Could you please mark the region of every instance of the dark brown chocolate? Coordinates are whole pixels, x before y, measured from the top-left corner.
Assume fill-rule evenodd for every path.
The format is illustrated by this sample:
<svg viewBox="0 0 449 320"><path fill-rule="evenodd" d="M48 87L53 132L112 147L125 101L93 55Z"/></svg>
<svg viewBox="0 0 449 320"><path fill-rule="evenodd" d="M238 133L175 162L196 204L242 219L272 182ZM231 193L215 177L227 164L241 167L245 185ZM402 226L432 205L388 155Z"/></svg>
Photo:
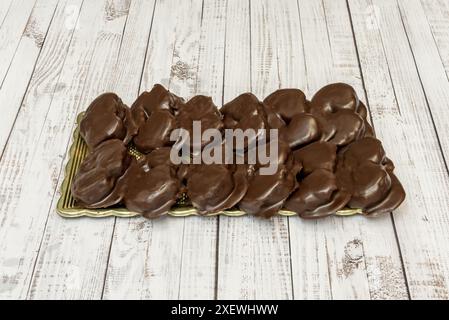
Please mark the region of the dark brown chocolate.
<svg viewBox="0 0 449 320"><path fill-rule="evenodd" d="M180 107L184 102L184 100L170 92L160 85L155 85L151 91L142 93L134 103L131 108L134 120L138 127L138 132L133 141L137 149L144 153L148 153L155 149L174 144L170 139L170 135L173 130L178 127L175 114Z"/></svg>
<svg viewBox="0 0 449 320"><path fill-rule="evenodd" d="M192 165L186 175L187 185L187 194L193 206L197 209L200 214L215 213L234 207L243 197L246 194L248 187L246 166L213 164L209 165L201 164L203 165Z"/></svg>
<svg viewBox="0 0 449 320"><path fill-rule="evenodd" d="M81 134L92 151L83 162L72 183L72 194L79 204L86 208L103 208L122 203L130 210L149 218L157 217L167 213L184 192L191 204L202 214L216 213L233 208L238 208L250 214L265 217L272 217L282 208L293 211L303 218L325 217L347 207L361 209L367 216L390 212L399 206L405 197L404 189L393 172L395 166L386 156L380 141L374 138L373 131L367 120L367 110L351 86L340 82L321 88L309 102L303 92L297 89L283 89L275 91L261 102L251 93L242 94L228 103L219 111L209 96L196 96L186 102L159 85L141 95L129 110L115 94L105 94L97 98L89 107L81 123ZM193 120L201 123L201 134L208 129L218 129L222 135L224 129L254 129L257 134L250 141L246 141L243 150L234 148L233 153L226 155L235 164L188 164L174 165L170 159L172 142L169 137L175 128L185 128L193 138ZM261 172L270 166L257 157L255 163L249 163L249 155L260 136L259 129L279 129L279 140L269 140L268 131L263 142L269 155L270 147L278 143L277 158L269 160L276 162L277 168L273 174L265 175ZM126 146L132 139L137 149L147 154L138 160L129 157ZM206 151L213 145L201 139L200 150ZM224 141L221 149L224 154Z"/></svg>
<svg viewBox="0 0 449 320"><path fill-rule="evenodd" d="M373 131L366 119L367 112L365 106L359 100L354 90L350 85L342 83L334 83L321 88L312 98L310 106L310 112L318 119L322 132L322 140L329 141L339 146L344 146L364 136L373 136Z"/></svg>
<svg viewBox="0 0 449 320"><path fill-rule="evenodd" d="M301 165L290 155L290 149L287 143L279 141L278 146L277 170L274 174L268 175L261 174L261 168L268 166L257 163L254 167L255 172L251 175L247 193L239 204L239 208L247 213L267 218L275 215L282 207L289 196L297 187L296 176L301 169ZM269 154L270 147L267 147L267 154Z"/></svg>
<svg viewBox="0 0 449 320"><path fill-rule="evenodd" d="M173 167L168 165L158 165L155 167L151 167L149 159L145 157L138 160L134 160L122 180L120 191L123 195L122 201L128 210L142 214L145 218L155 218L167 213L176 202L180 194L181 187L180 182Z"/></svg>
<svg viewBox="0 0 449 320"><path fill-rule="evenodd" d="M337 146L330 142L318 141L293 152L294 159L302 165L302 171L300 175L297 175L298 187L285 203L285 209L296 212L300 217L307 218L316 218L331 215L337 211L344 208L350 199L350 194L340 189L338 185L335 170L337 154Z"/></svg>
<svg viewBox="0 0 449 320"><path fill-rule="evenodd" d="M247 213L267 218L274 216L282 207L289 196L296 188L296 173L300 168L292 163L287 165L283 164L279 166L275 174L271 175L261 175L259 170L254 174L249 184L248 191L239 204L239 208Z"/></svg>
<svg viewBox="0 0 449 320"><path fill-rule="evenodd" d="M354 208L361 208L365 214L378 214L391 211L400 205L405 197L405 192L397 177L393 174L394 166L392 162L385 156L385 152L380 141L371 137L366 137L351 144L340 152L338 158L337 173L338 181L342 189L350 193L351 197L347 207Z"/></svg>
<svg viewBox="0 0 449 320"><path fill-rule="evenodd" d="M123 175L129 164L131 159L125 146L122 141L114 139L103 142L98 146L85 158L73 180L71 188L73 196L82 207L89 208L105 208L117 204L122 199L112 196L116 187L118 179Z"/></svg>
<svg viewBox="0 0 449 320"><path fill-rule="evenodd" d="M115 93L106 93L101 95L92 102L86 111L84 116L80 124L80 133L88 146L91 150L104 141L111 139L116 139L123 140L126 145L137 132L137 127L133 120L130 109L122 103L122 101Z"/></svg>
<svg viewBox="0 0 449 320"><path fill-rule="evenodd" d="M263 131L257 131L260 129L277 129L286 125L279 116L272 110L271 106L264 106L263 103L258 100L257 97L250 93L245 93L224 105L221 109L225 129L234 129L232 130L240 129L243 131L250 129L255 130L256 134L252 140L246 140L244 147L246 148L249 146L254 147L256 141L260 138Z"/></svg>
<svg viewBox="0 0 449 320"><path fill-rule="evenodd" d="M193 122L197 121L201 123L201 129L200 134L202 135L206 129L213 129L222 130L223 127L222 116L216 105L213 103L212 98L200 95L198 95L191 99L180 108L177 117L179 127L188 131L191 139L191 146L194 146L193 139ZM201 140L201 145L197 147L203 147L211 141Z"/></svg>
<svg viewBox="0 0 449 320"><path fill-rule="evenodd" d="M298 89L281 89L274 92L264 99L265 106L270 106L282 120L286 125L279 127L279 132L280 138L288 143L291 148L296 148L321 138L321 130L318 121L313 115L309 113L310 104L306 99L304 93Z"/></svg>

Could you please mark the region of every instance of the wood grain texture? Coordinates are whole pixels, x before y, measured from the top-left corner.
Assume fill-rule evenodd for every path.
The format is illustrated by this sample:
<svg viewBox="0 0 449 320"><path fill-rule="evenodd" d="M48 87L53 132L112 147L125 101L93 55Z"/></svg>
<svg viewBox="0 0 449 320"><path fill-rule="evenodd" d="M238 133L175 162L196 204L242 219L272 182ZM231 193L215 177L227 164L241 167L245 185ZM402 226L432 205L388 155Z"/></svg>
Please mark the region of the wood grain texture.
<svg viewBox="0 0 449 320"><path fill-rule="evenodd" d="M45 196L50 197L52 192L47 188L48 193L42 192L49 185L55 187L54 175L47 171L52 168L47 165L47 159L55 157L51 152L47 153L42 150L41 154L37 154L37 141L43 129L47 111L55 93L63 87L57 83L72 36L73 30L65 27L67 19L65 11L65 5L80 5L82 1L74 1L62 1L59 5L35 68L18 116L10 136L9 142L0 161L0 209L1 215L0 230L1 248L0 263L2 270L2 279L0 285L0 297L5 298L22 298L26 297L33 270L34 264L44 229L49 209L49 202L45 202ZM65 145L62 143L60 154L59 160L65 151ZM47 169L45 174L38 179L39 171ZM39 24L38 30L44 26ZM42 22L35 19L36 23ZM16 112L13 107L11 112Z"/></svg>
<svg viewBox="0 0 449 320"><path fill-rule="evenodd" d="M407 199L394 214L394 218L411 298L415 299L430 298L448 299L448 252L446 246L448 234L448 225L447 210L449 204L447 195L448 185L447 172L423 90L398 7L397 2L383 1L350 0L349 3L366 90L376 131L390 156L395 161L397 173L408 193Z"/></svg>
<svg viewBox="0 0 449 320"><path fill-rule="evenodd" d="M81 1L68 1L65 8L63 3L61 14L56 21L61 24L56 27L61 32L54 34L55 38L46 42L39 62L27 96L17 120L2 162L2 169L13 163L20 169L14 177L9 176L9 180L2 181L4 186L8 185L16 190L14 198L9 202L4 227L10 231L5 234L7 239L4 243L15 244L9 248L12 262L18 259L17 278L18 283L9 294L15 294L17 290L26 295L31 275L34 269L37 254L39 250L50 207L52 203L62 165L62 161L76 114L76 109L70 107L70 103L75 104L84 84L83 78L91 58L88 33L95 30L93 25L96 17L95 6L87 7L80 22L85 28L79 28L78 35L71 41L71 35L76 24ZM66 8L79 8L69 15ZM67 44L71 42L71 47L66 60ZM47 288L49 297L60 289L53 291ZM97 3L97 8L103 10L103 3ZM48 239L58 235L54 232ZM32 290L31 297L35 294L37 290ZM25 290L20 286L24 281ZM61 112L61 106L67 107ZM51 215L54 219L57 215ZM55 249L58 245L51 247ZM47 254L53 251L48 250Z"/></svg>
<svg viewBox="0 0 449 320"><path fill-rule="evenodd" d="M448 145L449 118L446 111L449 101L449 3L443 0L189 0L1 0L0 6L0 182L0 299L214 299L449 299L449 206ZM62 219L54 212L67 151L77 114L86 108L92 99L104 91L116 91L129 106L140 92L151 89L155 83L162 83L175 93L189 98L196 94L210 95L219 107L245 91L252 91L261 99L278 88L295 87L303 89L309 97L326 83L340 81L351 84L369 108L373 125L407 192L407 199L393 215L372 219L358 217L305 221L294 217L265 220L252 217L134 219Z"/></svg>
<svg viewBox="0 0 449 320"><path fill-rule="evenodd" d="M216 295L217 237L218 217L208 218L194 217L185 219L183 233L182 254L179 299L214 299ZM220 107L223 100L223 88L226 18L227 0L205 0L202 4L199 45L198 66L194 93L211 96L215 104Z"/></svg>
<svg viewBox="0 0 449 320"><path fill-rule="evenodd" d="M13 0L5 0L0 2L0 30L7 15L10 9Z"/></svg>
<svg viewBox="0 0 449 320"><path fill-rule="evenodd" d="M115 228L103 298L108 299L120 298L135 299L178 299L179 285L179 277L182 242L183 219L163 219L146 221L143 217L133 219L118 219ZM154 84L159 82L168 87L169 86L173 53L176 40L176 27L180 22L180 11L175 10L179 2L174 0L157 0L155 4L153 22L140 87L140 91L151 90ZM183 11L188 8L180 6ZM167 25L166 21L171 21Z"/></svg>
<svg viewBox="0 0 449 320"><path fill-rule="evenodd" d="M434 40L437 46L439 53L441 59L445 68L446 74L449 78L449 13L449 3L444 0L422 0L421 3L425 13L427 21L430 26Z"/></svg>
<svg viewBox="0 0 449 320"><path fill-rule="evenodd" d="M407 36L408 43L411 49L416 67L419 74L419 78L432 118L436 130L439 135L439 140L446 163L449 159L449 139L446 138L446 133L449 132L449 117L447 114L447 108L449 105L449 82L445 71L444 64L433 37L432 32L421 4L418 0L412 0L408 1L398 0L401 19ZM449 55L449 50L446 54Z"/></svg>
<svg viewBox="0 0 449 320"><path fill-rule="evenodd" d="M32 11L35 4L36 0L16 0L11 3L0 27L0 55L3 59L0 59L0 84L2 84L7 73L20 41L22 35L25 31Z"/></svg>
<svg viewBox="0 0 449 320"><path fill-rule="evenodd" d="M67 221L56 215L50 215L46 227L37 262L32 284L30 297L36 299L44 298L75 299L85 299L100 298L103 290L114 220L98 220L82 219L75 221ZM82 13L88 11L95 15L91 17L96 23L97 29L92 31L92 26L88 25L84 26L81 15L79 27L80 31L90 27L91 37L82 37L90 40L85 47L91 53L85 65L81 64L71 69L70 73L75 72L75 76L80 72L85 78L80 81L86 85L79 90L75 85L74 90L69 85L67 96L76 95L68 104L68 109L73 113L65 119L68 130L73 130L73 124L78 113L87 107L92 100L101 93L108 90L106 86L113 73L120 51L123 33L125 29L130 2L118 0L97 3L85 2L82 9ZM54 99L47 116L47 121L58 123L62 123ZM62 163L58 163L58 187L61 182ZM78 54L68 55L66 63L72 58L74 63L79 58ZM51 208L55 207L56 199L53 195ZM87 67L86 73L80 68ZM48 139L52 135L48 132ZM77 36L75 32L74 42Z"/></svg>
<svg viewBox="0 0 449 320"><path fill-rule="evenodd" d="M292 252L293 280L295 298L374 299L390 299L407 298L406 287L394 231L390 217L386 216L376 219L372 223L361 216L348 219L337 217L310 222L290 218L290 229ZM301 19L301 28L304 44L304 51L307 73L307 96L311 97L320 87L333 82L345 82L353 85L362 100L366 101L358 64L346 1L318 1L298 2ZM288 70L295 70L292 65Z"/></svg>
<svg viewBox="0 0 449 320"><path fill-rule="evenodd" d="M255 220L253 217L242 217L237 219L229 217L219 217L217 276L217 299L228 299L232 298L249 299L255 297L256 293L252 288L255 281L255 273L256 267L254 259L254 244L255 232L253 228ZM229 102L241 93L251 91L251 71L250 24L250 1L228 0L226 16L226 36L224 86L224 103Z"/></svg>
<svg viewBox="0 0 449 320"><path fill-rule="evenodd" d="M247 276L249 281L241 283L247 288L229 288L228 297L232 295L238 297L239 292L246 293L248 299L291 299L292 295L289 242L288 220L280 217L274 217L270 219L261 219L250 217L247 221L247 225L236 226L237 230L242 235L245 231L248 238L243 244L248 244L243 248L228 254L233 264L230 268L243 262L248 266L241 276L244 280ZM277 38L279 30L276 30L276 17L273 9L278 5L271 1L250 1L251 55L251 90L261 100L280 86L279 79L279 70L277 56ZM233 258L231 254L235 255L242 260Z"/></svg>
<svg viewBox="0 0 449 320"><path fill-rule="evenodd" d="M104 298L124 297L128 298L209 299L215 297L215 277L216 219L184 218L175 219L164 218L156 221L147 221L139 219L127 221L118 220L111 253L110 266L107 278ZM186 1L181 4L176 1L157 1L152 31L150 37L141 90L149 90L156 83L162 83L175 93L189 98L201 90L212 94L215 102L222 100L222 86L224 34L225 1L213 1L203 5L203 1ZM215 30L215 37L202 33L201 30ZM201 59L208 68L198 67ZM168 26L163 23L170 19L173 23Z"/></svg>
<svg viewBox="0 0 449 320"><path fill-rule="evenodd" d="M2 101L2 107L5 111L0 120L0 158L3 151L10 133L26 92L32 76L39 56L59 0L52 0L50 1L37 1L25 27L25 30L22 35L18 46L4 79L0 89L0 101ZM61 11L57 12L60 16Z"/></svg>

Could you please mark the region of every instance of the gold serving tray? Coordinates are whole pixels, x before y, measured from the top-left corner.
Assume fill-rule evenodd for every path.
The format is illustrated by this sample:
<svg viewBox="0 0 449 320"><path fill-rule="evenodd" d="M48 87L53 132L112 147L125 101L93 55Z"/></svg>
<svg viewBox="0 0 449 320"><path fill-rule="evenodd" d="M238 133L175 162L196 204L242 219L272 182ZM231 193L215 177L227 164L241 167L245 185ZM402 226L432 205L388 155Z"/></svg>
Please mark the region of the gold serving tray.
<svg viewBox="0 0 449 320"><path fill-rule="evenodd" d="M71 193L71 183L77 171L83 160L88 155L88 150L87 146L79 133L79 125L84 113L78 114L76 128L73 135L73 141L69 151L69 159L65 169L65 176L61 188L61 195L57 205L57 211L60 216L67 218L76 218L85 216L97 218L112 217L110 216L127 218L139 216L138 213L132 212L123 207L117 207L105 209L85 209L77 206L76 202ZM196 209L190 206L186 206L181 204L176 204L167 214L174 217L182 217L199 215ZM215 216L222 215L235 217L247 215L245 212L238 210L227 210L222 212L206 215L207 216ZM346 209L335 212L335 216L350 216L363 213L361 209ZM295 212L280 210L278 215L285 216L296 216ZM139 152L131 148L129 151L132 156L139 157Z"/></svg>

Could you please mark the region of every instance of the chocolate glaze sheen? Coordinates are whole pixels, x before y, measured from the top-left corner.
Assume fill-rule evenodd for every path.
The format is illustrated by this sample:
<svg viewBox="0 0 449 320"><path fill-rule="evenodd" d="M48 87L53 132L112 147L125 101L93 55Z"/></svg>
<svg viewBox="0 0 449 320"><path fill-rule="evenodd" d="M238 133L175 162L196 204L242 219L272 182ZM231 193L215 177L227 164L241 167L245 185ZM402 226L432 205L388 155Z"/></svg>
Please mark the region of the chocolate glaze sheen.
<svg viewBox="0 0 449 320"><path fill-rule="evenodd" d="M241 200L246 193L248 188L247 171L245 166L212 164L208 165L194 165L190 167L189 171L186 175L187 187L187 194L193 206L197 209L200 214L215 213L232 208Z"/></svg>
<svg viewBox="0 0 449 320"><path fill-rule="evenodd" d="M170 92L160 85L155 85L151 91L142 93L139 97L133 104L131 108L134 120L138 127L138 131L133 141L137 149L143 153L148 153L155 149L174 144L170 140L170 135L173 130L178 127L176 116L177 111L184 102L184 100Z"/></svg>
<svg viewBox="0 0 449 320"><path fill-rule="evenodd" d="M71 189L73 196L79 204L86 208L102 208L111 206L120 202L121 198L114 196L116 186L119 179L124 173L128 167L131 159L123 142L116 139L103 142L98 146L84 159L73 180Z"/></svg>
<svg viewBox="0 0 449 320"><path fill-rule="evenodd" d="M151 167L150 160L146 156L140 159L133 161L125 175L121 187L121 191L123 194L123 202L127 209L131 211L140 213L147 218L155 218L166 214L176 202L180 194L181 186L179 179L177 178L175 169L171 166L166 164Z"/></svg>
<svg viewBox="0 0 449 320"><path fill-rule="evenodd" d="M144 92L129 109L117 95L110 93L99 96L89 107L80 125L80 132L89 147L90 153L82 163L72 182L72 195L83 208L103 208L121 204L131 211L141 213L144 217L153 218L166 214L175 204L182 194L187 194L189 203L201 214L210 214L237 207L249 214L269 218L284 209L296 212L301 218L316 218L328 216L344 208L361 209L366 216L390 212L398 207L405 198L405 192L394 172L394 164L387 157L380 141L374 137L373 131L367 120L367 110L351 86L340 82L323 87L309 101L300 89L280 89L267 96L263 102L251 93L245 93L226 104L219 110L210 97L198 95L186 102L160 85L155 85L150 92ZM248 163L248 155L257 137L241 150L235 150L230 156L235 160L247 160L242 164L190 164L174 165L170 159L171 146L170 135L175 128L184 128L192 135L193 121L201 121L201 133L210 128L219 129L223 134L223 129L279 129L277 171L271 175L262 175L261 170L268 165L257 159L255 164ZM139 151L145 154L138 159L132 159L127 150L127 144L132 141ZM208 151L208 141L201 141L200 150ZM274 141L267 141L267 152Z"/></svg>
<svg viewBox="0 0 449 320"><path fill-rule="evenodd" d="M80 124L80 133L90 150L94 148L102 142L111 139L116 139L123 140L126 145L137 132L137 127L129 109L115 93L106 93L101 95L92 102L86 111L84 116Z"/></svg>

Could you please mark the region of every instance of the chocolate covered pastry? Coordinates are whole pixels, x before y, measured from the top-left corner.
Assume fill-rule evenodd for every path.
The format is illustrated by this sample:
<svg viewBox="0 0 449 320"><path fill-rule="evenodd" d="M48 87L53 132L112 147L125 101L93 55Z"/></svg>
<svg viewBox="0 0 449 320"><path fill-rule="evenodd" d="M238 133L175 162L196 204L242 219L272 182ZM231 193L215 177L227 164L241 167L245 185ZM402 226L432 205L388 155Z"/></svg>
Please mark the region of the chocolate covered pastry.
<svg viewBox="0 0 449 320"><path fill-rule="evenodd" d="M91 150L100 144L101 142L112 139L116 139L123 140L126 145L137 132L137 127L133 120L130 110L115 93L106 93L101 95L92 102L86 111L84 116L80 124L80 133L87 145Z"/></svg>
<svg viewBox="0 0 449 320"><path fill-rule="evenodd" d="M325 217L345 208L360 209L366 216L390 212L398 207L405 198L404 189L393 172L395 166L386 156L380 141L376 139L367 119L367 110L350 85L335 83L322 88L309 101L300 89L280 89L267 96L262 102L251 93L245 93L226 103L220 111L209 96L195 96L187 102L157 84L150 92L144 92L129 109L115 94L105 94L97 98L89 107L80 125L80 132L91 152L82 163L72 183L72 193L78 204L85 208L104 208L122 204L130 211L137 212L148 218L158 217L165 214L182 198L184 203L190 204L202 215L216 213L237 207L248 214L269 218L282 209L293 211L303 218ZM183 128L190 134L190 140L194 135L194 120L201 124L200 135L208 129L216 129L220 137L227 139L223 129L253 129L256 134L243 142L243 148L231 147L230 153L225 151L226 142L220 139L223 163L188 164L183 161L198 156L189 152L183 156L181 164L173 164L171 157L173 141L169 138L174 129ZM203 161L205 153L214 150L214 144L202 136L189 150L200 150ZM146 154L134 159L129 155L127 147L132 140L137 151ZM279 137L275 139L262 130L278 129ZM277 144L277 157L270 157L271 149ZM269 174L265 173L273 164L276 168ZM259 150L263 145L265 153L259 154Z"/></svg>
<svg viewBox="0 0 449 320"><path fill-rule="evenodd" d="M252 129L256 131L256 135L250 140L246 140L244 145L245 149L249 146L254 147L256 141L261 135L263 131L257 131L260 129L277 129L286 125L279 116L272 110L270 106L265 106L251 93L244 93L234 99L223 106L220 111L223 115L223 120L225 129L234 129L232 130L240 129L244 131L248 129Z"/></svg>
<svg viewBox="0 0 449 320"><path fill-rule="evenodd" d="M366 107L359 100L354 89L350 85L342 83L334 83L326 86L320 89L313 97L310 104L310 112L318 119L322 132L322 140L334 143L338 146L344 146L365 136L373 136L373 131L366 119L367 113Z"/></svg>
<svg viewBox="0 0 449 320"><path fill-rule="evenodd" d="M192 98L180 108L177 117L179 127L188 131L192 139L193 135L193 122L198 120L201 124L201 128L200 132L201 136L207 129L213 129L222 130L223 127L222 116L216 105L213 102L211 97L199 95ZM195 147L202 148L211 141L201 139L201 144ZM194 143L191 142L191 146L194 147Z"/></svg>
<svg viewBox="0 0 449 320"><path fill-rule="evenodd" d="M193 206L197 209L200 214L215 213L232 208L241 200L246 193L248 188L247 173L247 166L211 164L209 165L203 164L201 165L192 165L185 177L187 182L187 194Z"/></svg>
<svg viewBox="0 0 449 320"><path fill-rule="evenodd" d="M145 218L155 218L166 214L175 203L180 194L181 186L180 182L176 175L176 171L172 166L165 164L152 167L150 164L151 160L145 157L138 160L134 160L120 182L120 188L119 192L122 196L122 202L128 210L142 214Z"/></svg>
<svg viewBox="0 0 449 320"><path fill-rule="evenodd" d="M119 179L124 174L129 165L131 159L125 146L122 141L115 139L103 142L92 151L84 160L81 164L74 178L71 188L73 196L82 207L89 208L105 208L117 204L122 199L115 197L114 193Z"/></svg>
<svg viewBox="0 0 449 320"><path fill-rule="evenodd" d="M329 142L319 141L293 152L294 159L302 165L302 171L298 177L298 188L289 198L285 204L285 209L296 212L301 218L316 218L331 215L337 211L344 208L350 199L350 194L340 189L337 182L337 177L335 173L337 146Z"/></svg>
<svg viewBox="0 0 449 320"><path fill-rule="evenodd" d="M288 143L291 148L296 148L307 144L321 138L321 130L318 121L315 116L309 113L310 104L306 99L304 93L298 89L281 89L274 92L264 99L264 103L266 106L270 106L283 121L285 125L279 128L279 132L280 138Z"/></svg>
<svg viewBox="0 0 449 320"><path fill-rule="evenodd" d="M385 152L379 140L371 137L366 137L351 144L340 152L338 158L337 173L338 181L342 188L352 195L348 203L348 207L353 208L361 208L365 214L372 215L389 212L396 208L405 199L405 192L397 177L393 174L394 166L392 162L385 156Z"/></svg>
<svg viewBox="0 0 449 320"><path fill-rule="evenodd" d="M278 147L277 168L276 173L268 175L261 174L261 169L267 166L257 163L254 167L255 172L251 175L247 193L239 204L239 208L247 213L267 218L275 215L282 207L289 196L297 187L296 176L301 169L301 165L293 157L289 156L290 150L287 143L279 141ZM266 150L271 150L268 146Z"/></svg>
<svg viewBox="0 0 449 320"><path fill-rule="evenodd" d="M365 106L359 100L353 88L346 84L340 83L336 83L324 87L317 92L313 97L311 101L307 101L303 92L297 89L284 89L278 90L265 98L264 103L269 106L282 118L286 125L280 128L280 138L289 143L290 147L295 149L317 140L325 141L329 141L340 147L365 136L373 136L373 131L366 119L367 111Z"/></svg>
<svg viewBox="0 0 449 320"><path fill-rule="evenodd" d="M134 120L138 128L138 132L133 141L137 149L141 152L148 153L155 149L174 144L170 140L170 135L173 130L178 127L176 117L177 111L184 102L184 100L170 92L160 85L155 85L151 91L142 93L134 103L131 108Z"/></svg>

